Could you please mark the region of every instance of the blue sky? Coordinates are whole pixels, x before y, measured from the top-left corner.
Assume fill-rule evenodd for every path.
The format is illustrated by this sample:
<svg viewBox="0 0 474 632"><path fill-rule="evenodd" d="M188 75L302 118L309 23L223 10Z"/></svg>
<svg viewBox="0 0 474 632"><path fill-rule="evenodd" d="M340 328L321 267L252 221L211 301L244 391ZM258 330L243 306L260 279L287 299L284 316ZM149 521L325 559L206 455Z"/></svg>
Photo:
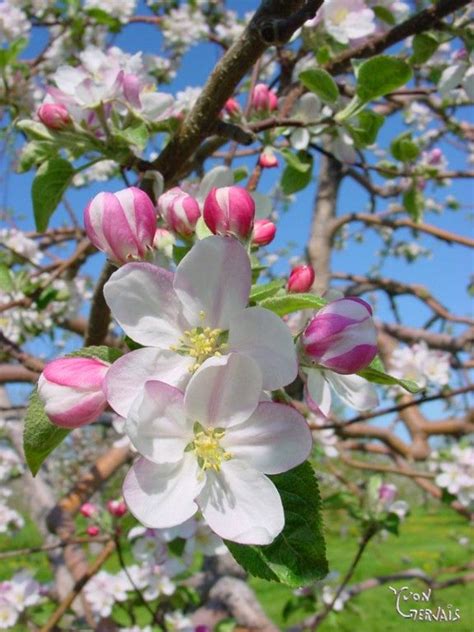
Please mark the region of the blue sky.
<svg viewBox="0 0 474 632"><path fill-rule="evenodd" d="M466 289L473 261L468 249L458 246L452 247L426 236L421 243L433 249L432 259L421 259L410 265L397 258L384 267L383 274L403 281L424 284L431 288L437 298L454 311L461 314L468 314L471 308ZM281 216L276 239L268 250L274 251L291 242L296 244L293 254L302 254L308 239L315 188L315 183L297 195L290 212ZM185 57L182 68L173 84L163 89L174 92L188 86L198 86L203 84L221 53L217 46L201 44L192 48ZM455 195L464 205L471 205L469 210L464 209L439 216L427 215L426 220L446 229L463 234L473 233L467 217L472 212L472 186L468 180L454 181L452 188L438 190L433 197L442 200L448 194ZM375 254L382 244L371 230L365 230L363 244L352 243L345 251L333 253L333 271L349 271L353 273L366 273L375 260ZM3 200L22 214L21 227L32 230L33 226L30 192L32 173L20 175L9 174L4 181ZM122 33L114 38L114 43L129 52L159 53L161 44L159 32L153 25L135 24L125 28ZM367 194L347 177L340 193L339 213L366 211ZM69 190L67 196L78 217L82 218L83 209L91 197L101 190L116 190L123 187L122 181L97 184L85 190ZM418 300L402 299L404 324L421 327L428 313ZM391 117L382 129L378 142L383 145L404 128L400 118ZM462 153L454 147L445 143L440 145L445 152L451 169L467 169ZM242 13L256 9L259 3L244 0L228 2L228 7ZM104 260L104 255L98 254L91 258L85 269L91 275L96 275ZM270 190L276 177L276 170L271 170L262 180L259 190L264 193ZM25 55L29 56L41 48L45 35L44 31L35 36ZM392 318L384 302L377 303L377 316ZM65 221L64 211L58 210L50 224L57 227ZM286 274L290 268L283 262L276 265L276 272ZM0 172L3 181L8 165L3 156ZM147 10L141 2L139 13L144 14ZM48 347L37 342L34 349ZM408 231L400 231L400 236L408 235ZM352 233L357 225L350 224ZM209 162L209 167L218 163Z"/></svg>

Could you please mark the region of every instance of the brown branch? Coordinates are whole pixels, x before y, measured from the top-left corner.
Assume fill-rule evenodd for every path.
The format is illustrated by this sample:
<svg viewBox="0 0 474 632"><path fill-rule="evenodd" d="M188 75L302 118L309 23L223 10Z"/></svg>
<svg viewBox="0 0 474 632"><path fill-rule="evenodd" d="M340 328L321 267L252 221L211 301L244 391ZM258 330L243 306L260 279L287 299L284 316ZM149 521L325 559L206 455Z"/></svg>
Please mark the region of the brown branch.
<svg viewBox="0 0 474 632"><path fill-rule="evenodd" d="M96 345L102 345L107 336L108 330L110 323L110 310L105 300L103 293L104 286L116 268L112 263L107 262L104 266L95 288L91 303L91 307L89 317L85 339L85 346Z"/></svg>
<svg viewBox="0 0 474 632"><path fill-rule="evenodd" d="M414 231L429 234L438 239L450 243L457 243L472 248L474 247L474 240L466 236L460 235L429 224L415 222L407 218L399 219L395 220L379 216L362 213L350 213L333 220L331 228L333 235L346 224L353 222L361 222L367 225L373 225L387 227L394 229L403 228L409 228Z"/></svg>
<svg viewBox="0 0 474 632"><path fill-rule="evenodd" d="M467 351L474 341L474 328L471 328L461 335L456 337L452 335L433 332L424 329L414 328L393 323L382 323L378 322L377 325L380 330L397 339L411 344L422 340L426 342L429 347L440 349L450 352Z"/></svg>
<svg viewBox="0 0 474 632"><path fill-rule="evenodd" d="M33 371L21 365L7 364L0 364L0 384L9 382L28 383L36 383L37 380L41 371Z"/></svg>
<svg viewBox="0 0 474 632"><path fill-rule="evenodd" d="M352 459L342 454L341 455L341 460L350 467L358 469L388 473L404 476L411 478L422 478L433 479L436 475L433 473L423 472L419 472L415 470L406 469L402 469L392 466L380 463L360 461Z"/></svg>
<svg viewBox="0 0 474 632"><path fill-rule="evenodd" d="M50 632L57 628L56 626L75 600L89 580L97 573L105 562L115 550L115 541L109 541L94 561L88 567L86 571L75 583L72 589L64 599L59 606L51 616L45 625L41 627L39 632Z"/></svg>

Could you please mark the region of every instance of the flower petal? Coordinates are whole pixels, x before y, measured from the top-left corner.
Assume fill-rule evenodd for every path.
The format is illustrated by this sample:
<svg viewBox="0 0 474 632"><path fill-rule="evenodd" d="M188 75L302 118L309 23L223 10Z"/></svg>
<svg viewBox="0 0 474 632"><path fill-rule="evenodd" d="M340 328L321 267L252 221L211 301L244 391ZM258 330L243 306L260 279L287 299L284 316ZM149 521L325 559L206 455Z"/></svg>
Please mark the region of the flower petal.
<svg viewBox="0 0 474 632"><path fill-rule="evenodd" d="M306 384L308 393L311 400L311 404L315 405L320 412L325 416L328 416L331 408L331 391L328 383L324 377L323 372L317 369L306 369L307 377L307 382Z"/></svg>
<svg viewBox="0 0 474 632"><path fill-rule="evenodd" d="M234 426L227 431L221 442L222 447L228 450L234 458L243 461L256 470L269 474L277 474L289 470L303 462L309 456L312 445L312 439L311 432L303 416L290 406L271 402L261 402L253 415L244 423Z"/></svg>
<svg viewBox="0 0 474 632"><path fill-rule="evenodd" d="M140 454L157 464L175 463L183 458L186 445L191 442L193 437L192 422L188 423L184 413L183 392L161 381L148 381L139 395L132 405L125 426L125 431Z"/></svg>
<svg viewBox="0 0 474 632"><path fill-rule="evenodd" d="M229 350L247 355L254 359L261 369L264 389L274 390L290 383L296 378L298 367L295 349L291 332L285 323L276 315L268 310L258 307L252 307L237 313L230 319L229 336Z"/></svg>
<svg viewBox="0 0 474 632"><path fill-rule="evenodd" d="M185 455L183 460L175 464L157 465L143 458L136 461L126 476L123 487L124 498L131 513L145 526L151 528L168 528L181 524L191 517L197 511L197 506L194 501L202 488L204 482L198 480L199 469L195 458L191 455Z"/></svg>
<svg viewBox="0 0 474 632"><path fill-rule="evenodd" d="M271 543L284 527L284 514L280 496L274 484L264 475L249 467L244 463L235 459L223 463L220 472L208 471L205 486L197 498L197 502L208 524L220 537L244 544L263 545Z"/></svg>
<svg viewBox="0 0 474 632"><path fill-rule="evenodd" d="M185 395L185 407L186 415L191 419L199 421L203 426L226 427L231 426L247 420L257 407L262 386L262 378L261 373L255 361L244 355L233 353L222 357L214 357L207 360L190 380Z"/></svg>
<svg viewBox="0 0 474 632"><path fill-rule="evenodd" d="M355 374L351 375L342 375L328 371L324 373L327 380L341 400L347 405L352 408L359 411L369 410L378 405L378 397L375 387L369 382L363 378Z"/></svg>
<svg viewBox="0 0 474 632"><path fill-rule="evenodd" d="M184 388L190 376L188 368L195 361L188 356L183 356L171 351L160 350L155 348L143 348L128 353L117 360L109 370L104 381L103 386L109 404L121 417L127 417L130 407L147 380L158 380L179 388Z"/></svg>
<svg viewBox="0 0 474 632"><path fill-rule="evenodd" d="M123 266L113 274L104 287L104 295L114 317L128 336L140 344L166 349L177 342L186 325L182 320L180 303L173 289L173 274L149 263L131 263Z"/></svg>
<svg viewBox="0 0 474 632"><path fill-rule="evenodd" d="M174 288L182 303L185 316L195 326L202 324L201 311L205 314L204 325L228 330L230 317L247 305L251 284L251 270L249 258L245 249L236 239L229 237L212 236L197 242L179 264L174 279Z"/></svg>

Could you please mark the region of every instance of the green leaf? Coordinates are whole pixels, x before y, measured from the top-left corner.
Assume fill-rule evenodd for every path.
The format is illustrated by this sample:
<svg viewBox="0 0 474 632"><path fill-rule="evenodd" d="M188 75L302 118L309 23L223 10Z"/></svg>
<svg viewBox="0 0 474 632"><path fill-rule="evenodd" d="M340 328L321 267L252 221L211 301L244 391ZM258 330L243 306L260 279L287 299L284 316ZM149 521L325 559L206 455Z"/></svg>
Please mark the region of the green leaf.
<svg viewBox="0 0 474 632"><path fill-rule="evenodd" d="M383 116L370 110L363 110L358 116L358 124L347 125L347 129L357 145L357 147L362 148L372 144L375 142L379 131L385 120Z"/></svg>
<svg viewBox="0 0 474 632"><path fill-rule="evenodd" d="M30 398L24 424L23 443L24 452L27 464L34 477L37 473L41 465L52 451L66 438L70 431L52 424L44 411L44 405L35 388Z"/></svg>
<svg viewBox="0 0 474 632"><path fill-rule="evenodd" d="M44 410L44 405L35 388L30 398L25 420L23 438L23 444L26 461L34 477L49 454L67 437L71 430L59 427L51 423ZM117 349L101 346L90 346L78 350L66 355L66 357L81 357L96 358L106 362L112 363L124 354Z"/></svg>
<svg viewBox="0 0 474 632"><path fill-rule="evenodd" d="M395 159L405 163L414 161L418 156L420 152L419 145L412 140L411 132L404 132L391 141L390 149L391 153Z"/></svg>
<svg viewBox="0 0 474 632"><path fill-rule="evenodd" d="M6 292L9 292L13 290L14 286L9 267L5 264L1 263L0 266L0 289Z"/></svg>
<svg viewBox="0 0 474 632"><path fill-rule="evenodd" d="M356 75L357 79L356 94L349 104L334 117L337 122L341 122L354 116L360 112L366 104L395 90L406 84L412 77L412 69L406 62L398 58L385 55L381 55L365 61L358 66Z"/></svg>
<svg viewBox="0 0 474 632"><path fill-rule="evenodd" d="M403 195L403 203L406 210L414 222L418 223L422 220L423 216L424 206L424 198L422 192L417 188L416 183Z"/></svg>
<svg viewBox="0 0 474 632"><path fill-rule="evenodd" d="M86 11L87 15L91 17L99 24L109 27L112 32L117 32L121 30L121 24L120 20L114 17L107 12L101 9L97 8L91 8Z"/></svg>
<svg viewBox="0 0 474 632"><path fill-rule="evenodd" d="M0 50L0 68L5 68L9 64L15 61L18 56L21 52L26 46L29 41L25 38L21 38L11 42L9 47Z"/></svg>
<svg viewBox="0 0 474 632"><path fill-rule="evenodd" d="M414 36L412 45L413 53L410 59L410 63L418 65L423 64L431 58L438 48L439 44L435 37L427 33L421 33Z"/></svg>
<svg viewBox="0 0 474 632"><path fill-rule="evenodd" d="M16 127L26 134L27 137L32 140L44 140L53 141L56 139L53 135L42 123L28 119L24 119L17 122Z"/></svg>
<svg viewBox="0 0 474 632"><path fill-rule="evenodd" d="M357 80L356 94L365 103L385 95L405 85L412 77L412 71L409 65L405 61L391 56L381 55L370 59L363 63L359 68Z"/></svg>
<svg viewBox="0 0 474 632"><path fill-rule="evenodd" d="M339 97L339 90L337 84L329 73L325 70L319 68L317 69L309 69L304 71L299 74L299 78L303 85L318 96L323 101L329 103L335 103Z"/></svg>
<svg viewBox="0 0 474 632"><path fill-rule="evenodd" d="M308 154L304 151L300 151L296 154L291 151L287 149L281 149L280 152L289 167L301 173L306 173L311 168L311 164L308 160Z"/></svg>
<svg viewBox="0 0 474 632"><path fill-rule="evenodd" d="M309 169L303 173L300 168L298 170L289 165L287 165L282 175L281 182L281 186L282 190L285 195L290 195L304 189L312 181L312 170L313 160L312 156L305 154L305 162L309 165Z"/></svg>
<svg viewBox="0 0 474 632"><path fill-rule="evenodd" d="M54 158L43 163L38 170L33 182L31 191L34 211L35 222L38 232L44 232L48 226L49 220L62 198L74 173L74 169L69 162L61 158Z"/></svg>
<svg viewBox="0 0 474 632"><path fill-rule="evenodd" d="M250 294L250 301L257 303L261 302L262 300L270 297L277 293L281 289L285 283L283 279L277 279L264 284L256 284L252 286Z"/></svg>
<svg viewBox="0 0 474 632"><path fill-rule="evenodd" d="M383 6L378 6L372 7L377 18L390 25L395 25L396 21L394 16L390 10Z"/></svg>
<svg viewBox="0 0 474 632"><path fill-rule="evenodd" d="M43 140L32 141L26 144L22 149L19 160L19 173L25 172L51 158L55 154L57 153L57 147L52 142Z"/></svg>
<svg viewBox="0 0 474 632"><path fill-rule="evenodd" d="M173 248L173 259L175 263L175 264L179 264L182 259L187 255L191 248L191 246L187 245L174 245Z"/></svg>
<svg viewBox="0 0 474 632"><path fill-rule="evenodd" d="M244 179L248 176L248 170L246 166L241 166L233 170L234 182L234 184L236 184Z"/></svg>
<svg viewBox="0 0 474 632"><path fill-rule="evenodd" d="M373 368L373 364L361 371L357 374L370 382L391 386L396 385L400 386L409 392L414 394L420 392L422 389L412 380L400 379L390 375L377 368Z"/></svg>
<svg viewBox="0 0 474 632"><path fill-rule="evenodd" d="M135 119L130 126L123 130L114 133L114 138L125 141L128 145L132 145L141 150L145 149L149 139L149 133L144 122L139 119Z"/></svg>
<svg viewBox="0 0 474 632"><path fill-rule="evenodd" d="M306 585L326 576L328 571L322 527L321 504L318 485L313 469L309 463L305 463L285 473L269 477L276 486L281 497L285 514L285 526L282 532L269 546L248 546L226 541L226 545L238 563L251 575L295 587Z"/></svg>
<svg viewBox="0 0 474 632"><path fill-rule="evenodd" d="M204 239L210 236L212 236L212 232L207 226L205 222L203 217L201 216L198 220L196 224L195 231L196 237L200 240Z"/></svg>
<svg viewBox="0 0 474 632"><path fill-rule="evenodd" d="M302 293L298 294L287 294L264 299L259 303L261 307L268 309L281 316L297 311L305 309L318 310L328 303L327 301L321 297L311 294Z"/></svg>

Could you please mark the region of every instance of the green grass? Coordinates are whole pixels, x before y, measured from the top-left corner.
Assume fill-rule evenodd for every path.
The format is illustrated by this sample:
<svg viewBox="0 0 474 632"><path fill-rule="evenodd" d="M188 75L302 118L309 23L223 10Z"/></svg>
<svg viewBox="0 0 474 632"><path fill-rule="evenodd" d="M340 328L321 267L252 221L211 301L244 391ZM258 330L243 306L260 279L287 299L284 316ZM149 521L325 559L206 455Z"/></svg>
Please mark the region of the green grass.
<svg viewBox="0 0 474 632"><path fill-rule="evenodd" d="M412 568L420 568L429 575L436 575L437 568L460 565L472 558L468 550L457 542L459 537L469 535L470 529L465 520L449 509L442 507L435 512L417 511L402 523L399 537L390 535L384 540L377 536L369 545L350 583L358 582L371 577L388 574ZM444 630L463 632L474 632L473 586L458 586L438 591L424 607L434 610L439 606L445 607L449 604L461 610L461 620L454 623L432 622L416 622L401 618L395 611L395 597L387 584L365 591L350 601L342 612L332 615L318 628L323 632L380 632L412 632ZM349 566L356 552L358 534L350 524L344 537L340 536L341 518L335 513L326 512L325 517L328 559L331 572L339 572L341 577ZM262 580L252 580L251 584L256 590L267 613L277 625L283 626L282 609L285 603L293 594L291 590ZM399 587L406 585L413 591L426 590L426 585L416 580L405 581L390 584ZM289 619L293 623L302 616Z"/></svg>

